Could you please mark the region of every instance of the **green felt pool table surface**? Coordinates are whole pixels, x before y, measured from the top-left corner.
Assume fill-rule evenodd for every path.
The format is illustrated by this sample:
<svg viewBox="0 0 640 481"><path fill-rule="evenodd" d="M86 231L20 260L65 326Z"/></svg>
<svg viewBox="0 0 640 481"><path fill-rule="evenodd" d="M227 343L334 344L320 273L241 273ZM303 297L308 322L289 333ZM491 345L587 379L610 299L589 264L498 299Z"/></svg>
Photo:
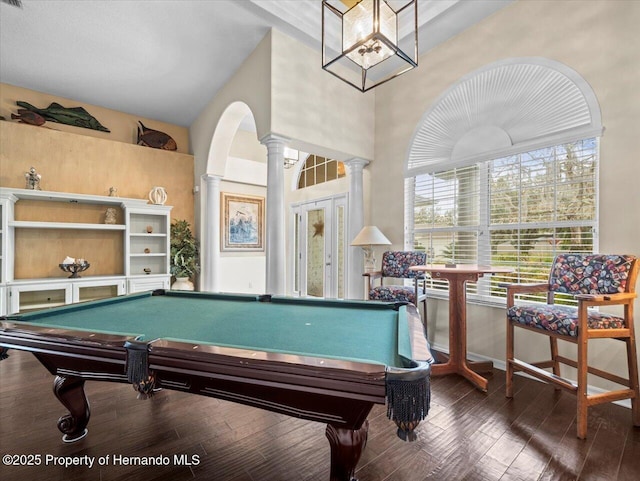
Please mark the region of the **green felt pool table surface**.
<svg viewBox="0 0 640 481"><path fill-rule="evenodd" d="M221 346L381 364L387 366L406 367L411 354L406 307L372 302L319 300L267 296L267 302L259 302L264 296L212 294L196 292L168 291L163 295L137 294L14 316L9 319L40 326L72 330L136 336L139 340L148 342L158 339L176 340Z"/></svg>

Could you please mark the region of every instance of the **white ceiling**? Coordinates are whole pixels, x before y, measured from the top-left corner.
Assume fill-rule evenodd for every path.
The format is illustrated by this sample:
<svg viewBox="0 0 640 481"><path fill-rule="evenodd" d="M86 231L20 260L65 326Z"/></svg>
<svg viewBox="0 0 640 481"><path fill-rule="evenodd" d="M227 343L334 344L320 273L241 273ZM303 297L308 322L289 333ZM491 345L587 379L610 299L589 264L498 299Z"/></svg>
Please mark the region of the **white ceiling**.
<svg viewBox="0 0 640 481"><path fill-rule="evenodd" d="M148 118L188 127L272 27L300 40L318 51L318 69L321 68L320 46L321 38L321 0L23 0L21 9L1 1L0 5L0 82L23 87ZM508 4L514 0L418 0L419 52L423 53Z"/></svg>

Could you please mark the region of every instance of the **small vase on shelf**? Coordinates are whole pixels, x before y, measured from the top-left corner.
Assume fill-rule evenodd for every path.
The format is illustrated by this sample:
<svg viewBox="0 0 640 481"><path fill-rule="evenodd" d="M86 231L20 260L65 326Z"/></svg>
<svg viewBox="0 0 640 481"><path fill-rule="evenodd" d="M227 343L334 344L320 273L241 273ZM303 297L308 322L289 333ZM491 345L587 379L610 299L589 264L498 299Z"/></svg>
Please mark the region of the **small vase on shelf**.
<svg viewBox="0 0 640 481"><path fill-rule="evenodd" d="M190 280L188 277L176 277L176 278L175 282L171 285L171 290L173 290L194 291L194 285Z"/></svg>

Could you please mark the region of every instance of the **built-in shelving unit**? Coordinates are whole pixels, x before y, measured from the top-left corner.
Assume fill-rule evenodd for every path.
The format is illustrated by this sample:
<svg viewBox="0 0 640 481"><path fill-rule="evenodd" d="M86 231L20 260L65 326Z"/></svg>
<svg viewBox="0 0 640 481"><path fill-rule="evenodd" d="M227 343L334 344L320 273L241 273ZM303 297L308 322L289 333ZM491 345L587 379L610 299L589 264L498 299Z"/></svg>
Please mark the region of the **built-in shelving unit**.
<svg viewBox="0 0 640 481"><path fill-rule="evenodd" d="M148 204L146 200L138 199L19 189L0 188L0 315L44 308L160 288L169 288L170 278L169 265L170 243L170 206ZM52 278L16 279L14 271L15 261L15 233L22 229L62 231L73 230L95 232L98 237L100 232L123 231L123 248L122 271L124 275L94 276L74 278ZM24 220L15 218L16 206L21 201L60 202L75 204L90 204L121 209L124 215L124 222L120 224L110 224L95 222L66 222L43 220ZM62 259L51 259L53 265Z"/></svg>
<svg viewBox="0 0 640 481"><path fill-rule="evenodd" d="M158 205L154 205L143 208L133 207L125 211L127 229L126 236L125 257L127 261L125 271L128 281L128 292L136 292L161 288L168 288L170 280L169 264L170 246L170 207Z"/></svg>

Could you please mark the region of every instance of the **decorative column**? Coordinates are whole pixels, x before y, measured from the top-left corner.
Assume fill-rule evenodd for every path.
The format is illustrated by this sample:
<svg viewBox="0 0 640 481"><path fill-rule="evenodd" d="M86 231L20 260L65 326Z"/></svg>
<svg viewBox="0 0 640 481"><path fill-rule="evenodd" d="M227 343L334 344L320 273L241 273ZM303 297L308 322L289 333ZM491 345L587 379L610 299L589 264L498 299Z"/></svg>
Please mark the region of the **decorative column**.
<svg viewBox="0 0 640 481"><path fill-rule="evenodd" d="M220 187L221 177L205 173L202 177L205 187L205 209L203 220L202 233L204 234L201 240L201 262L200 291L206 291L215 292L219 290L218 276L218 270L220 255Z"/></svg>
<svg viewBox="0 0 640 481"><path fill-rule="evenodd" d="M290 139L270 133L259 141L267 147L268 154L267 163L266 226L266 294L285 295L286 254L285 247L285 233L286 229L285 220L284 185L284 148Z"/></svg>
<svg viewBox="0 0 640 481"><path fill-rule="evenodd" d="M369 161L359 158L353 158L343 162L347 166L349 177L349 211L348 240L349 244L356 236L360 231L364 225L364 204L363 181L363 170L365 166L369 164ZM363 252L360 247L353 246L349 246L349 252L347 270L348 282L347 297L351 299L363 299L364 287L362 275L364 271L364 265Z"/></svg>

